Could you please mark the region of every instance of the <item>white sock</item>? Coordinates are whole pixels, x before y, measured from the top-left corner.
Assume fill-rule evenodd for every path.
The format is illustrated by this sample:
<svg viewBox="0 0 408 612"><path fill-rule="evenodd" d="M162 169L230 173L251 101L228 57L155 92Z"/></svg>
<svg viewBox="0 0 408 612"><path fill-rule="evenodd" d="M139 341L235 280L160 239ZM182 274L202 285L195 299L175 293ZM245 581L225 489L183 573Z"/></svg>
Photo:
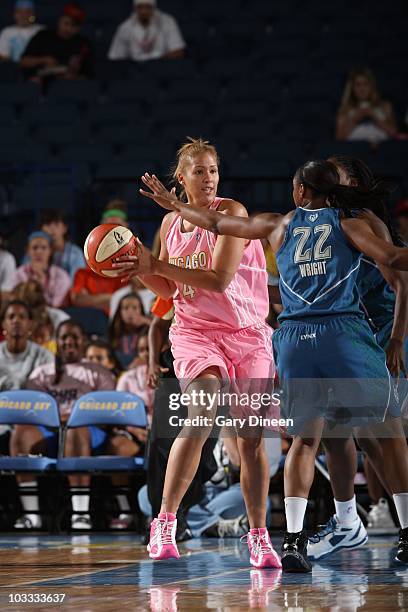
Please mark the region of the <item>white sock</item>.
<svg viewBox="0 0 408 612"><path fill-rule="evenodd" d="M89 510L89 495L72 495L72 509L74 513L78 513L82 512L87 513Z"/></svg>
<svg viewBox="0 0 408 612"><path fill-rule="evenodd" d="M34 527L41 526L41 518L39 514L31 514L34 512L38 512L39 508L39 502L38 495L33 493L28 494L24 493L24 488L32 487L36 487L38 481L34 480L35 481L25 482L19 483L20 493L21 502L24 510L24 514L30 519Z"/></svg>
<svg viewBox="0 0 408 612"><path fill-rule="evenodd" d="M120 511L120 513L129 513L130 509L129 501L128 500L127 495L123 494L117 494L116 497Z"/></svg>
<svg viewBox="0 0 408 612"><path fill-rule="evenodd" d="M335 507L336 511L336 515L340 524L345 525L349 525L353 523L358 517L356 506L356 499L354 495L353 498L347 501L340 501L334 500Z"/></svg>
<svg viewBox="0 0 408 612"><path fill-rule="evenodd" d="M285 497L284 501L285 505L285 511L287 526L287 531L290 533L297 533L303 530L303 526L304 518L307 506L307 499L298 497Z"/></svg>
<svg viewBox="0 0 408 612"><path fill-rule="evenodd" d="M401 528L404 529L408 527L408 491L403 493L393 494L393 498Z"/></svg>

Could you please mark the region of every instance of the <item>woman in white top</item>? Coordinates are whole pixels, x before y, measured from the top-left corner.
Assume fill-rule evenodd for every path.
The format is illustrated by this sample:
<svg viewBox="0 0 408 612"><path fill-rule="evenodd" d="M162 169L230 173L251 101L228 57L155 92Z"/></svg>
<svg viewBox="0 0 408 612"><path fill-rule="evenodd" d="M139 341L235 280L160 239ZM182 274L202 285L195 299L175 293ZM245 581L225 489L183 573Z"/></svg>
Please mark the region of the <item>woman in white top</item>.
<svg viewBox="0 0 408 612"><path fill-rule="evenodd" d="M375 143L394 137L397 132L397 125L392 105L389 101L382 100L378 91L376 81L372 72L367 69L351 71L344 90L340 107L337 114L336 131L336 138L340 140L364 140Z"/></svg>

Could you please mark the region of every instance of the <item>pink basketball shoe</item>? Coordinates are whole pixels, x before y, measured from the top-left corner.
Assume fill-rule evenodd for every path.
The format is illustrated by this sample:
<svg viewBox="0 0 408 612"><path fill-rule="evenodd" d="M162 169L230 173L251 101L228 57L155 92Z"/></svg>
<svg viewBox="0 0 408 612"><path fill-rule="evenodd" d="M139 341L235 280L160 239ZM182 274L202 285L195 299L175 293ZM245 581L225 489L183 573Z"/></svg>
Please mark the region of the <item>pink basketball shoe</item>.
<svg viewBox="0 0 408 612"><path fill-rule="evenodd" d="M243 536L242 540L246 539L250 555L250 564L259 569L266 568L273 568L278 569L282 568L280 557L274 549L271 542L269 534L266 528L261 528L257 529L253 529L245 536Z"/></svg>
<svg viewBox="0 0 408 612"><path fill-rule="evenodd" d="M159 517L154 519L151 525L150 532L150 540L147 549L149 553L149 557L153 559L161 560L180 557L175 539L177 526L177 520L174 514L167 513L169 514L160 514Z"/></svg>

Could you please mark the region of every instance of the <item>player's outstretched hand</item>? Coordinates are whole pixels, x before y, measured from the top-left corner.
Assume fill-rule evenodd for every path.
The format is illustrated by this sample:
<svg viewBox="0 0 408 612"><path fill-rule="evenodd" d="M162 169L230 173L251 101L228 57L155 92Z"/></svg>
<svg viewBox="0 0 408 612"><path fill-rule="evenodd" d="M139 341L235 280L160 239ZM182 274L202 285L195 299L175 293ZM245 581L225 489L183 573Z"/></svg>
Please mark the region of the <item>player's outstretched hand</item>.
<svg viewBox="0 0 408 612"><path fill-rule="evenodd" d="M177 210L178 199L175 193L176 188L175 187L170 191L168 191L155 175L150 176L147 172L141 178L142 182L151 190L149 191L139 190L141 194L153 200L163 208L170 211Z"/></svg>
<svg viewBox="0 0 408 612"><path fill-rule="evenodd" d="M126 282L131 278L135 276L143 275L152 273L154 258L150 250L143 245L137 237L138 247L139 247L137 255L132 256L128 255L118 258L117 263L112 264L112 267L124 274L121 282Z"/></svg>

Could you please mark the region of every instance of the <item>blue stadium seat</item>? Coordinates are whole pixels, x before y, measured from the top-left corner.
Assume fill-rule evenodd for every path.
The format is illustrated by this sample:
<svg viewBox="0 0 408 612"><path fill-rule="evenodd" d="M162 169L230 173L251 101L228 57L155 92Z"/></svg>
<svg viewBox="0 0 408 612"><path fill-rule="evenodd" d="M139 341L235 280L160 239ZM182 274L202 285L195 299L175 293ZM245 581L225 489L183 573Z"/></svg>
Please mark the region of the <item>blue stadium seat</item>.
<svg viewBox="0 0 408 612"><path fill-rule="evenodd" d="M229 85L226 92L226 99L232 103L238 102L245 102L250 105L253 101L259 101L280 100L282 91L282 86L279 79L269 79L266 81L262 79L246 79L242 81L237 81L230 84Z"/></svg>
<svg viewBox="0 0 408 612"><path fill-rule="evenodd" d="M318 141L313 148L313 153L314 157L323 158L327 158L332 155L337 154L360 158L366 160L370 155L371 151L369 143L365 141L341 141L335 140L331 141L325 140L327 141Z"/></svg>
<svg viewBox="0 0 408 612"><path fill-rule="evenodd" d="M145 158L141 159L136 159L133 161L127 161L126 163L118 162L113 162L101 164L95 174L95 179L100 180L129 180L133 179L137 180L149 168L151 172L160 173L160 168L156 161Z"/></svg>
<svg viewBox="0 0 408 612"><path fill-rule="evenodd" d="M107 144L105 145L99 143L97 147L93 144L85 144L81 145L68 145L63 147L58 156L58 160L69 162L81 163L100 164L113 159L114 155L111 146Z"/></svg>
<svg viewBox="0 0 408 612"><path fill-rule="evenodd" d="M211 78L211 75L195 79L185 79L182 75L177 76L168 85L165 95L165 100L172 103L179 101L184 103L191 102L200 102L215 101L219 99L221 93L217 81Z"/></svg>
<svg viewBox="0 0 408 612"><path fill-rule="evenodd" d="M99 98L99 84L93 81L83 80L63 81L57 81L50 86L49 95L50 100L78 103L85 105L94 105Z"/></svg>
<svg viewBox="0 0 408 612"><path fill-rule="evenodd" d="M107 100L130 104L135 103L139 103L143 101L150 103L155 100L157 100L160 94L160 89L158 85L155 81L147 79L141 79L132 81L126 80L121 80L111 83L110 84L107 91Z"/></svg>
<svg viewBox="0 0 408 612"><path fill-rule="evenodd" d="M147 419L145 406L143 400L134 394L114 391L99 391L84 395L75 402L65 429L96 425L107 425L121 427L131 426L142 428L147 428ZM57 463L57 469L65 473L99 471L136 471L145 468L145 459L141 457L102 456L94 457L62 457L62 452Z"/></svg>
<svg viewBox="0 0 408 612"><path fill-rule="evenodd" d="M12 62L0 62L0 83L17 83L21 78L21 70L19 64Z"/></svg>
<svg viewBox="0 0 408 612"><path fill-rule="evenodd" d="M211 75L214 78L221 78L225 80L232 80L237 78L241 78L248 73L248 65L245 57L238 59L225 59L221 58L208 60L205 64L205 69L206 73Z"/></svg>
<svg viewBox="0 0 408 612"><path fill-rule="evenodd" d="M270 160L263 158L250 158L243 160L238 160L230 162L227 166L228 167L227 176L256 179L257 178L281 178L285 179L289 177L291 172L288 162L285 160Z"/></svg>
<svg viewBox="0 0 408 612"><path fill-rule="evenodd" d="M9 103L19 105L36 102L40 95L40 89L38 85L33 83L17 83L13 84L11 83L2 88L1 97L1 102L4 104Z"/></svg>
<svg viewBox="0 0 408 612"><path fill-rule="evenodd" d="M219 121L250 121L255 117L260 120L263 118L268 119L268 105L263 101L258 101L259 98L254 97L252 102L247 101L236 101L230 104L220 105L214 114L214 120Z"/></svg>
<svg viewBox="0 0 408 612"><path fill-rule="evenodd" d="M20 424L36 426L44 426L60 430L60 420L58 406L54 398L45 393L35 391L19 390L17 391L9 391L0 393L0 423L12 425ZM0 459L0 471L5 472L46 472L56 467L56 459L43 456L34 457L30 456L6 457L1 456Z"/></svg>
<svg viewBox="0 0 408 612"><path fill-rule="evenodd" d="M114 125L118 124L127 125L143 117L142 105L137 103L129 104L120 104L106 103L93 108L89 114L89 121L92 126Z"/></svg>
<svg viewBox="0 0 408 612"><path fill-rule="evenodd" d="M60 145L86 143L90 140L88 125L83 123L77 123L75 124L53 125L44 125L36 130L35 137L39 142L48 143L54 145Z"/></svg>
<svg viewBox="0 0 408 612"><path fill-rule="evenodd" d="M100 143L114 145L125 145L131 143L138 143L147 142L151 131L150 125L143 123L137 124L128 122L130 123L120 125L102 125L95 135L95 139L98 144Z"/></svg>
<svg viewBox="0 0 408 612"><path fill-rule="evenodd" d="M205 107L203 103L198 102L184 102L180 101L177 103L172 103L164 104L160 103L154 106L150 109L151 115L155 123L172 122L181 122L186 119L192 118L198 122L204 117Z"/></svg>
<svg viewBox="0 0 408 612"><path fill-rule="evenodd" d="M27 107L26 107L21 116L22 121L26 124L31 126L52 125L74 124L79 122L80 118L80 114L75 104L61 104L57 105L53 104L45 104L41 103Z"/></svg>
<svg viewBox="0 0 408 612"><path fill-rule="evenodd" d="M0 126L7 125L5 126L14 124L17 120L15 109L11 104L7 105L0 105Z"/></svg>
<svg viewBox="0 0 408 612"><path fill-rule="evenodd" d="M66 313L70 316L70 318L77 322L81 325L88 336L106 337L108 329L108 317L102 310L90 307L70 307L65 309Z"/></svg>
<svg viewBox="0 0 408 612"><path fill-rule="evenodd" d="M180 59L176 61L160 60L160 59L148 62L144 66L144 74L149 79L159 79L168 80L181 75L186 78L189 77L194 78L196 75L196 69L195 64L192 59L188 58Z"/></svg>
<svg viewBox="0 0 408 612"><path fill-rule="evenodd" d="M27 138L27 133L24 126L17 124L12 125L2 125L1 130L1 144L11 143L9 144L17 143L21 143L21 146L23 146Z"/></svg>
<svg viewBox="0 0 408 612"><path fill-rule="evenodd" d="M11 164L21 164L26 162L33 163L44 162L50 160L51 154L47 146L36 143L26 139L23 143L19 143L11 142L8 144L1 143L0 148L0 162L7 162Z"/></svg>

